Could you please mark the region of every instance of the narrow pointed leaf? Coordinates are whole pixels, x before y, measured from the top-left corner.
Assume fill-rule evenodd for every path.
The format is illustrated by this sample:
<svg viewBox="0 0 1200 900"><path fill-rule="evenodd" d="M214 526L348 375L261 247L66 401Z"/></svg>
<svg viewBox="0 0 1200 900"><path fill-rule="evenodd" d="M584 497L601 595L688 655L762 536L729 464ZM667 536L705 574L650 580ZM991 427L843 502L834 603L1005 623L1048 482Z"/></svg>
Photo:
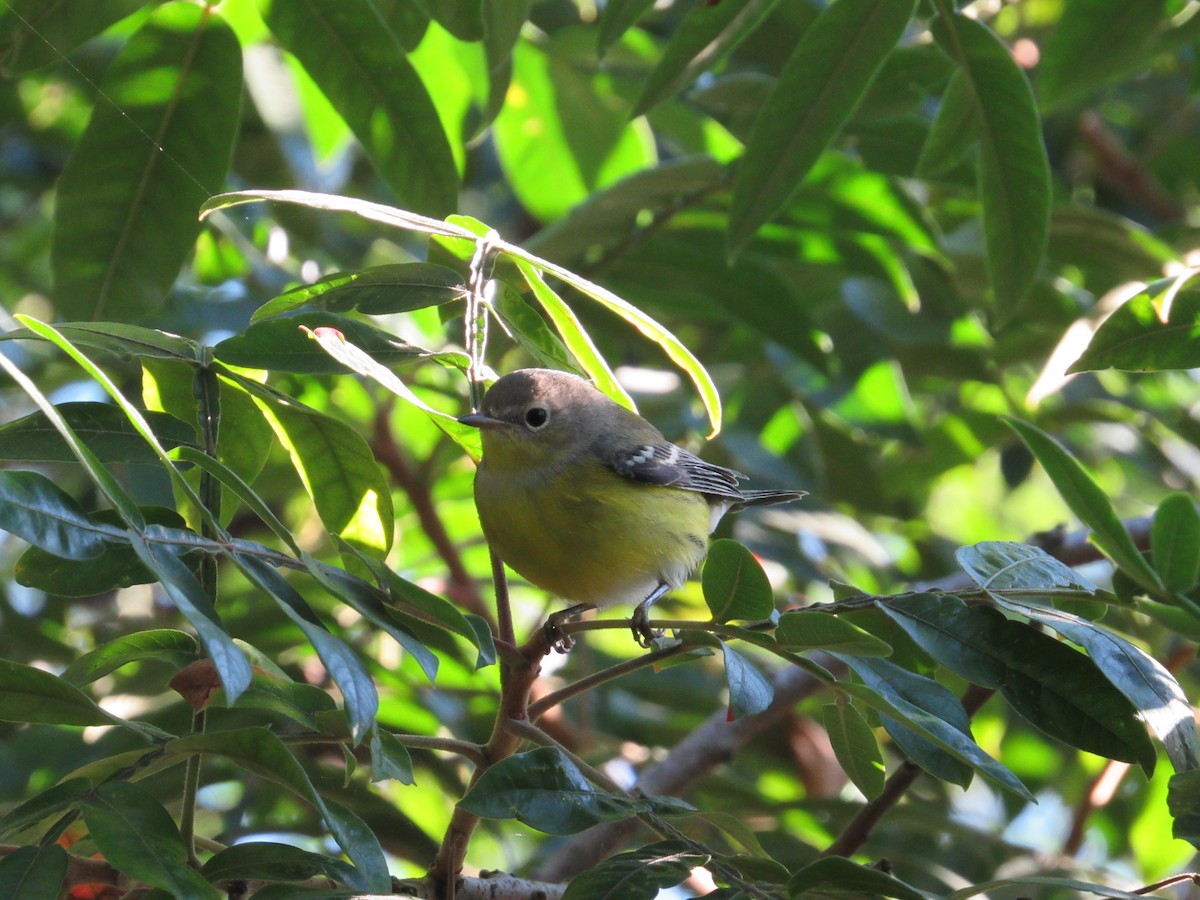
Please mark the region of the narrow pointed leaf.
<svg viewBox="0 0 1200 900"><path fill-rule="evenodd" d="M931 28L939 45L955 62L965 77L974 104L979 136L979 190L982 203L988 273L998 312L1005 319L1013 314L1031 286L1039 270L1047 243L1051 199L1049 165L1033 94L1025 76L1006 45L984 25L971 18L956 14L935 19Z"/></svg>
<svg viewBox="0 0 1200 900"><path fill-rule="evenodd" d="M75 433L103 463L153 464L157 462L157 457L120 410L112 404L93 402L68 402L58 404L59 412ZM40 411L0 426L0 459L46 462L74 462L76 458L58 431ZM185 422L163 413L149 413L145 418L166 448L195 443L195 430Z"/></svg>
<svg viewBox="0 0 1200 900"><path fill-rule="evenodd" d="M7 840L10 836L18 834L54 816L77 803L93 787L89 778L77 777L65 780L37 794L9 810L0 819L0 839Z"/></svg>
<svg viewBox="0 0 1200 900"><path fill-rule="evenodd" d="M1047 434L1034 426L1014 418L1006 418L1007 422L1018 434L1041 464L1070 509L1092 532L1090 539L1117 565L1143 587L1152 591L1160 591L1164 588L1156 572L1151 568L1133 542L1106 495L1077 460Z"/></svg>
<svg viewBox="0 0 1200 900"><path fill-rule="evenodd" d="M707 854L696 852L695 847L683 841L665 841L618 854L573 877L562 896L563 900L654 900L663 891L679 884L688 878L693 868L704 865L712 858Z"/></svg>
<svg viewBox="0 0 1200 900"><path fill-rule="evenodd" d="M968 150L978 137L978 114L968 79L962 70L957 70L951 77L943 94L942 99L917 163L917 173L923 177L934 177L949 170L962 161Z"/></svg>
<svg viewBox="0 0 1200 900"><path fill-rule="evenodd" d="M736 250L744 246L757 230L789 201L793 193L857 107L883 62L900 39L914 11L914 0L841 0L827 6L801 38L755 122L738 169L730 215L730 245Z"/></svg>
<svg viewBox="0 0 1200 900"><path fill-rule="evenodd" d="M893 650L886 642L853 624L836 616L814 610L786 612L780 616L775 632L775 637L779 644L793 650L824 650L840 652L858 656L889 656Z"/></svg>
<svg viewBox="0 0 1200 900"><path fill-rule="evenodd" d="M353 272L334 273L315 282L294 288L266 303L254 312L253 321L291 314L310 308L336 313L344 313L354 310L371 315L383 315L425 308L463 298L465 291L462 275L450 268L430 263L402 263L376 266Z"/></svg>
<svg viewBox="0 0 1200 900"><path fill-rule="evenodd" d="M45 671L5 660L0 660L0 721L23 722L63 725L97 725L112 724L116 719L102 709L79 688Z"/></svg>
<svg viewBox="0 0 1200 900"><path fill-rule="evenodd" d="M0 531L7 531L55 556L77 561L97 558L105 551L105 532L116 532L120 529L103 526L95 522L66 494L51 480L37 471L0 471Z"/></svg>
<svg viewBox="0 0 1200 900"><path fill-rule="evenodd" d="M195 638L187 633L172 629L154 629L121 636L101 645L77 658L65 669L60 677L66 683L81 687L115 671L126 664L146 659L159 659L180 668L196 658L198 646Z"/></svg>
<svg viewBox="0 0 1200 900"><path fill-rule="evenodd" d="M1083 354L1066 370L1071 373L1113 368L1128 371L1156 371L1200 368L1200 289L1179 289L1167 309L1162 302L1165 293L1178 283L1178 279L1167 279L1151 285L1134 296L1106 318L1096 331Z"/></svg>
<svg viewBox="0 0 1200 900"><path fill-rule="evenodd" d="M1197 511L1194 499L1187 494L1177 493L1168 496L1160 503L1155 513L1151 534L1151 546L1152 562L1167 590L1185 593L1195 587L1200 576L1200 515Z"/></svg>
<svg viewBox="0 0 1200 900"><path fill-rule="evenodd" d="M60 895L67 874L69 861L67 852L58 844L20 847L0 860L0 898L7 900L42 900Z"/></svg>
<svg viewBox="0 0 1200 900"><path fill-rule="evenodd" d="M322 311L310 311L291 318L276 318L251 324L242 334L224 340L214 348L214 358L229 365L303 374L341 374L345 369L312 341L305 330L324 327L337 329L380 363L388 366L418 360L425 352L366 322Z"/></svg>
<svg viewBox="0 0 1200 900"><path fill-rule="evenodd" d="M110 102L96 104L87 128L74 149L58 185L52 253L56 306L65 317L84 320L115 319L128 322L142 318L161 303L200 230L195 214L202 202L222 189L240 116L242 56L239 42L214 8L178 2L162 5L120 50L99 86Z"/></svg>
<svg viewBox="0 0 1200 900"><path fill-rule="evenodd" d="M80 804L91 837L104 858L117 869L136 879L175 895L204 900L216 900L221 895L200 873L188 866L186 849L179 831L170 815L158 801L143 789L127 781L115 781L100 786Z"/></svg>
<svg viewBox="0 0 1200 900"><path fill-rule="evenodd" d="M269 27L285 48L295 55L358 138L378 172L412 210L441 216L453 211L457 203L458 177L450 146L429 94L409 60L402 44L372 4L345 3L341 0L259 0L259 7Z"/></svg>
<svg viewBox="0 0 1200 900"><path fill-rule="evenodd" d="M929 900L932 896L912 886L877 868L862 865L842 857L829 857L809 864L795 872L787 884L788 896L797 898L808 896L866 895L904 900Z"/></svg>

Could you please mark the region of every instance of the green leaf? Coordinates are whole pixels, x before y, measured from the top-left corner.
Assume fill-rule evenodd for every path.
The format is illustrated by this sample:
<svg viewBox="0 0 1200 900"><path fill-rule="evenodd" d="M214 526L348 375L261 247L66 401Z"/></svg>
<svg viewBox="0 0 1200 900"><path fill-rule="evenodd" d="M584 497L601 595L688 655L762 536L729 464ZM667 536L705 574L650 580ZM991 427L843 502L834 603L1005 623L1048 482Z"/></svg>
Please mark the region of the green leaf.
<svg viewBox="0 0 1200 900"><path fill-rule="evenodd" d="M500 282L490 304L491 311L502 324L505 332L522 348L529 354L538 366L583 374L571 354L540 313L509 285Z"/></svg>
<svg viewBox="0 0 1200 900"><path fill-rule="evenodd" d="M964 75L974 104L980 140L979 183L989 279L999 315L1006 320L1013 315L1035 279L1046 248L1051 200L1049 164L1042 138L1040 121L1029 83L1007 47L991 30L973 19L956 14L948 18L939 15L931 27L940 47L953 59Z"/></svg>
<svg viewBox="0 0 1200 900"><path fill-rule="evenodd" d="M654 0L611 0L600 8L598 20L597 54L602 57L610 47L620 40L621 36L654 6Z"/></svg>
<svg viewBox="0 0 1200 900"><path fill-rule="evenodd" d="M1072 746L1113 759L1139 763L1151 774L1157 757L1131 702L1105 678L1091 659L1027 625L1006 618L994 608L969 606L955 596L919 594L897 597L879 605L919 646L945 667L984 687L999 689L1018 712L1045 733Z"/></svg>
<svg viewBox="0 0 1200 900"><path fill-rule="evenodd" d="M744 620L757 621L769 618L775 609L772 589L768 578L760 563L746 547L734 540L722 539L712 542L702 573L702 585L704 597L715 623L722 623L732 620Z"/></svg>
<svg viewBox="0 0 1200 900"><path fill-rule="evenodd" d="M158 578L142 564L125 537L122 519L114 510L106 509L91 513L91 520L101 526L113 526L121 530L121 542L111 540L105 543L103 552L83 565L74 560L55 555L35 546L21 555L13 569L13 576L20 584L62 597L91 597L119 588L155 582ZM158 507L138 507L146 522L179 528L185 524L183 518L174 510ZM194 569L197 561L189 559L189 565Z"/></svg>
<svg viewBox="0 0 1200 900"><path fill-rule="evenodd" d="M573 877L562 895L562 900L653 900L664 890L676 886L688 878L692 869L710 861L710 855L696 852L693 846L683 841L663 841L618 854Z"/></svg>
<svg viewBox="0 0 1200 900"><path fill-rule="evenodd" d="M158 464L157 457L120 409L111 404L95 402L67 402L56 405L60 414L76 434L103 463ZM0 426L0 459L45 462L76 462L76 457L58 431L43 413L36 412ZM164 413L145 413L147 421L162 444L167 448L195 444L195 430L185 422Z"/></svg>
<svg viewBox="0 0 1200 900"><path fill-rule="evenodd" d="M885 782L885 768L881 749L873 731L863 715L849 701L825 705L822 709L822 722L839 763L849 779L869 801L876 799L883 790Z"/></svg>
<svg viewBox="0 0 1200 900"><path fill-rule="evenodd" d="M343 313L354 310L371 315L386 315L430 307L463 298L466 289L461 275L453 269L429 263L402 263L376 266L354 272L330 274L313 283L294 288L267 302L254 313L253 321L288 315L311 308L333 313Z"/></svg>
<svg viewBox="0 0 1200 900"><path fill-rule="evenodd" d="M929 900L933 896L910 885L879 869L862 865L842 857L828 857L806 865L793 874L787 885L788 897L799 898L812 895L819 896L852 896L865 894L905 900Z"/></svg>
<svg viewBox="0 0 1200 900"><path fill-rule="evenodd" d="M1132 4L1121 0L1085 0L1066 4L1054 28L1048 30L1038 66L1038 88L1045 109L1055 109L1081 99L1088 93L1139 65L1147 65L1154 50L1153 39L1167 18L1165 0L1141 0Z"/></svg>
<svg viewBox="0 0 1200 900"><path fill-rule="evenodd" d="M729 716L731 720L763 711L770 705L774 695L774 689L772 683L750 663L748 659L735 651L724 642L720 642L724 657L726 680L729 692Z"/></svg>
<svg viewBox="0 0 1200 900"><path fill-rule="evenodd" d="M468 812L487 818L502 819L513 818L544 833L560 835L573 834L600 823L623 820L650 810L653 806L649 799L602 792L589 782L578 768L560 749L543 747L513 755L488 768L457 805Z"/></svg>
<svg viewBox="0 0 1200 900"><path fill-rule="evenodd" d="M1195 587L1200 576L1200 517L1192 497L1183 493L1174 493L1163 499L1155 512L1151 534L1151 560L1167 591L1186 592Z"/></svg>
<svg viewBox="0 0 1200 900"><path fill-rule="evenodd" d="M1066 370L1071 373L1113 368L1128 371L1157 371L1200 367L1200 289L1179 289L1182 283L1178 278L1157 280L1115 310L1097 329L1083 354Z"/></svg>
<svg viewBox="0 0 1200 900"><path fill-rule="evenodd" d="M704 3L692 8L674 30L658 63L650 74L630 114L631 118L645 113L652 107L672 96L703 73L713 69L756 28L777 4L779 0L723 0L719 3Z"/></svg>
<svg viewBox="0 0 1200 900"><path fill-rule="evenodd" d="M154 358L187 360L193 363L202 363L203 351L198 343L189 339L146 327L109 322L98 323L74 322L55 326L55 331L74 345L98 349L124 360ZM17 339L31 339L48 340L49 336L41 331L35 332L27 327L0 333L0 340Z"/></svg>
<svg viewBox="0 0 1200 900"><path fill-rule="evenodd" d="M304 599L269 563L246 554L234 554L233 559L245 576L263 592L272 597L293 622L304 632L343 697L353 743L357 745L373 726L379 702L374 683L365 666L351 648L328 632Z"/></svg>
<svg viewBox="0 0 1200 900"><path fill-rule="evenodd" d="M405 785L411 785L415 783L412 760L408 750L393 734L377 726L371 732L370 747L373 773L372 780L376 782L386 779L394 779Z"/></svg>
<svg viewBox="0 0 1200 900"><path fill-rule="evenodd" d="M220 894L202 875L187 865L187 853L179 831L170 815L157 800L143 789L127 781L114 781L100 786L81 802L81 810L92 839L103 856L112 866L134 879L180 896L205 900L218 900Z"/></svg>
<svg viewBox="0 0 1200 900"><path fill-rule="evenodd" d="M164 539L169 538L171 532L162 526L148 525L144 535L130 532L131 542L140 559L159 578L167 595L197 631L207 653L213 661L230 702L234 702L250 681L251 669L245 657L226 632L208 596L198 580L183 561L172 553Z"/></svg>
<svg viewBox="0 0 1200 900"><path fill-rule="evenodd" d="M1200 767L1200 753L1191 705L1175 677L1155 659L1127 640L1085 619L1067 612L1015 601L993 593L994 601L1006 608L1043 624L1085 649L1107 679L1137 707L1144 721L1163 744L1176 771L1184 771Z"/></svg>
<svg viewBox="0 0 1200 900"><path fill-rule="evenodd" d="M917 174L926 178L935 177L948 171L961 162L972 144L978 139L979 131L976 103L967 77L962 70L956 70L947 84L939 107L917 163Z"/></svg>
<svg viewBox="0 0 1200 900"><path fill-rule="evenodd" d="M655 142L644 121L628 122L623 104L614 97L608 79L575 61L583 33L566 29L537 43L522 41L513 50L513 75L509 98L493 122L495 147L506 181L523 206L540 221L552 221L562 216L594 190L613 183L632 172L649 167L656 161Z"/></svg>
<svg viewBox="0 0 1200 900"><path fill-rule="evenodd" d="M365 322L326 312L312 311L292 318L277 318L252 324L241 334L224 340L214 348L214 357L225 364L272 371L306 374L342 374L345 369L313 342L305 329L324 327L335 328L362 348L381 364L390 366L419 359L425 352L400 340L385 331Z"/></svg>
<svg viewBox="0 0 1200 900"><path fill-rule="evenodd" d="M826 147L832 142L864 96L885 58L897 44L914 12L915 0L841 0L826 7L804 34L780 74L776 84L757 117L738 168L730 214L729 237L733 250L742 249L756 231L786 204Z"/></svg>
<svg viewBox="0 0 1200 900"><path fill-rule="evenodd" d="M1168 806L1174 820L1173 829L1173 837L1190 841L1193 845L1200 846L1200 770L1190 770L1176 773L1169 781Z"/></svg>
<svg viewBox="0 0 1200 900"><path fill-rule="evenodd" d="M144 7L144 0L110 0L81 4L68 0L6 0L7 17L0 21L0 67L7 76L20 74L59 61L72 50L127 16Z"/></svg>
<svg viewBox="0 0 1200 900"><path fill-rule="evenodd" d="M372 4L345 3L340 0L259 0L259 9L275 36L299 61L354 132L380 175L402 198L406 206L427 214L442 216L456 209L458 177L450 147L433 103L400 42Z"/></svg>
<svg viewBox="0 0 1200 900"><path fill-rule="evenodd" d="M390 890L390 878L383 853L375 836L362 820L348 809L324 798L314 787L303 768L279 738L265 727L252 727L191 735L171 742L167 751L177 757L200 753L216 754L233 762L261 777L287 788L314 805L321 814L335 839L357 867L352 887L370 892L385 892Z"/></svg>
<svg viewBox="0 0 1200 900"><path fill-rule="evenodd" d="M67 852L59 845L53 843L40 846L23 846L0 859L0 898L7 900L44 900L44 898L60 896L67 873L69 861Z"/></svg>
<svg viewBox="0 0 1200 900"><path fill-rule="evenodd" d="M9 810L0 819L0 838L7 839L11 836L25 831L75 805L92 788L92 782L89 778L77 777L66 780L35 795Z"/></svg>
<svg viewBox="0 0 1200 900"><path fill-rule="evenodd" d="M268 841L255 840L228 847L212 856L199 872L211 882L254 880L277 881L304 881L319 876L324 876L338 883L350 886L357 881L357 872L345 862L289 845Z"/></svg>
<svg viewBox="0 0 1200 900"><path fill-rule="evenodd" d="M394 518L389 485L364 438L343 422L296 403L264 393L254 397L256 403L290 457L325 526L355 547L373 556L382 557L387 553L393 538Z"/></svg>
<svg viewBox="0 0 1200 900"><path fill-rule="evenodd" d="M148 659L161 660L179 669L197 658L198 645L194 637L184 632L172 629L154 629L126 635L111 640L76 658L61 674L62 681L77 687L81 687L109 674L127 664Z"/></svg>
<svg viewBox="0 0 1200 900"><path fill-rule="evenodd" d="M784 613L780 617L775 632L775 639L781 645L793 650L824 650L840 652L857 656L890 656L892 649L889 644L850 622L833 615L815 610L801 610Z"/></svg>
<svg viewBox="0 0 1200 900"><path fill-rule="evenodd" d="M64 725L106 725L121 721L102 709L77 687L43 670L0 659L0 720L4 721Z"/></svg>
<svg viewBox="0 0 1200 900"><path fill-rule="evenodd" d="M488 98L482 121L476 131L487 127L504 104L511 80L513 47L517 43L522 27L529 16L533 0L489 0L481 3L483 42L488 71Z"/></svg>
<svg viewBox="0 0 1200 900"><path fill-rule="evenodd" d="M419 618L429 621L463 638L480 650L484 649L477 632L470 622L453 603L400 576L388 566L382 565L375 569L376 575L381 577L393 603L399 608L410 612Z"/></svg>
<svg viewBox="0 0 1200 900"><path fill-rule="evenodd" d="M939 683L904 669L885 660L857 658L838 654L862 679L869 691L859 691L859 685L840 683L839 688L879 711L890 734L904 747L903 740L889 723L889 717L946 753L951 758L968 766L998 787L1026 800L1034 799L1032 794L1009 770L986 754L971 737L969 722L958 699ZM914 759L922 768L929 759ZM933 771L940 778L940 771Z"/></svg>
<svg viewBox="0 0 1200 900"><path fill-rule="evenodd" d="M984 882L946 894L945 900L962 900L990 892L1008 893L1005 889L1017 889L1022 896L1029 893L1019 890L1025 886L1045 887L1052 890L1051 896L1068 896L1067 892L1090 894L1114 900L1144 900L1145 894L1134 893L1076 879L1048 876L1025 876Z"/></svg>
<svg viewBox="0 0 1200 900"><path fill-rule="evenodd" d="M1098 590L1083 576L1039 547L1015 542L988 541L957 549L955 556L959 564L980 586L998 591L1009 590L1031 591L1044 590L1049 594L1060 591L1081 592L1094 595Z"/></svg>
<svg viewBox="0 0 1200 900"><path fill-rule="evenodd" d="M106 550L106 538L112 539L120 535L120 529L95 522L66 494L51 480L37 471L0 471L0 531L7 531L55 556L78 561L96 559Z"/></svg>
<svg viewBox="0 0 1200 900"><path fill-rule="evenodd" d="M159 7L122 48L107 69L98 89L109 102L95 104L87 129L76 144L58 183L52 253L56 306L66 318L136 321L159 306L200 231L194 211L223 186L240 117L242 58L239 41L213 8L175 1Z"/></svg>
<svg viewBox="0 0 1200 900"><path fill-rule="evenodd" d="M1151 568L1133 542L1105 494L1078 461L1048 435L1031 424L1006 416L1005 420L1018 434L1037 458L1071 511L1092 531L1090 538L1113 562L1145 588L1153 592L1164 590L1158 574Z"/></svg>

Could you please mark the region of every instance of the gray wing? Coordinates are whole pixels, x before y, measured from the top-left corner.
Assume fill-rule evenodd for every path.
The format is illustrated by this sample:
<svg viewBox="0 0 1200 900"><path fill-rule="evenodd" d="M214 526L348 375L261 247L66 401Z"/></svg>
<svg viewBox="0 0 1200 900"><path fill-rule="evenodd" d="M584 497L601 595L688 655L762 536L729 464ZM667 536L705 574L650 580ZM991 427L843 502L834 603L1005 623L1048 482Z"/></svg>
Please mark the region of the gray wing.
<svg viewBox="0 0 1200 900"><path fill-rule="evenodd" d="M603 456L605 463L617 473L642 483L674 487L736 502L744 498L738 487L738 482L746 477L739 472L707 462L692 453L664 440L620 450Z"/></svg>

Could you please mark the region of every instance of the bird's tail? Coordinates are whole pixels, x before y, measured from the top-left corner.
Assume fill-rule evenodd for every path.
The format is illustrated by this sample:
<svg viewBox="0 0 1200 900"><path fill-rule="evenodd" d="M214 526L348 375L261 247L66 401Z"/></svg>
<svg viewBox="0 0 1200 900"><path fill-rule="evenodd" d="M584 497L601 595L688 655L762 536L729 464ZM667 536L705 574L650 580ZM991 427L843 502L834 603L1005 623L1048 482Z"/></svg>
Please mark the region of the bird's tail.
<svg viewBox="0 0 1200 900"><path fill-rule="evenodd" d="M792 502L805 496L809 492L794 490L744 490L742 499L735 502L734 508L738 509L751 506L761 506Z"/></svg>

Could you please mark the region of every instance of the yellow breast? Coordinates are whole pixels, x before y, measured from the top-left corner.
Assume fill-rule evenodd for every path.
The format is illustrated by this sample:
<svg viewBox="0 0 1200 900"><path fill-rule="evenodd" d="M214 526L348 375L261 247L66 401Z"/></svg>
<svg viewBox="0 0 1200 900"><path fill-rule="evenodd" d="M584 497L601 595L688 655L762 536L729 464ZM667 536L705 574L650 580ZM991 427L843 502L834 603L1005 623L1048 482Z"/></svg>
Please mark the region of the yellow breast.
<svg viewBox="0 0 1200 900"><path fill-rule="evenodd" d="M475 480L476 502L485 535L504 561L529 582L572 602L597 606L639 602L660 583L678 587L705 557L710 523L709 506L704 496L695 492L637 483L612 471L598 462L573 468L569 475L553 474L546 478L513 471L494 472L488 469L486 453Z"/></svg>

